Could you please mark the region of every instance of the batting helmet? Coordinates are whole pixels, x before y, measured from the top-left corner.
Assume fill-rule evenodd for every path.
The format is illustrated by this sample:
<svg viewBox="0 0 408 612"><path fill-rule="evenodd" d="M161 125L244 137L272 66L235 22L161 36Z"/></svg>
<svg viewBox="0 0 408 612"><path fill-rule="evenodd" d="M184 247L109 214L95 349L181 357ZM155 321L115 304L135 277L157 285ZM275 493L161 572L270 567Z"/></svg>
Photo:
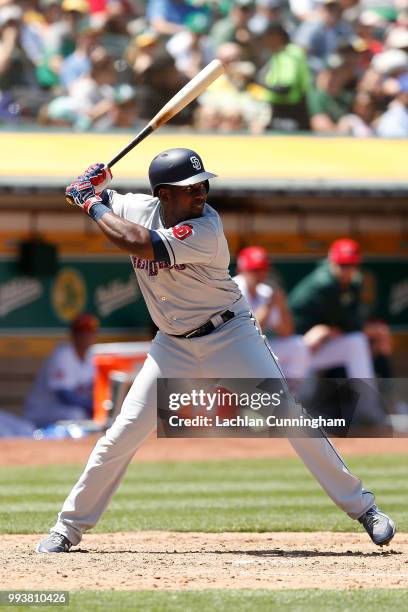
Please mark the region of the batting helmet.
<svg viewBox="0 0 408 612"><path fill-rule="evenodd" d="M237 262L237 268L238 272L243 272L259 270L265 270L269 269L269 260L267 251L263 247L255 246L250 246L242 249L238 255Z"/></svg>
<svg viewBox="0 0 408 612"><path fill-rule="evenodd" d="M218 176L205 170L201 157L193 150L182 148L174 148L163 151L152 160L149 169L149 178L152 192L154 196L157 196L159 186L168 185L186 186L205 181L207 192L209 191L209 186L208 179Z"/></svg>
<svg viewBox="0 0 408 612"><path fill-rule="evenodd" d="M362 259L360 251L360 245L354 240L346 238L335 240L330 247L328 257L330 262L340 265L358 265L361 263Z"/></svg>

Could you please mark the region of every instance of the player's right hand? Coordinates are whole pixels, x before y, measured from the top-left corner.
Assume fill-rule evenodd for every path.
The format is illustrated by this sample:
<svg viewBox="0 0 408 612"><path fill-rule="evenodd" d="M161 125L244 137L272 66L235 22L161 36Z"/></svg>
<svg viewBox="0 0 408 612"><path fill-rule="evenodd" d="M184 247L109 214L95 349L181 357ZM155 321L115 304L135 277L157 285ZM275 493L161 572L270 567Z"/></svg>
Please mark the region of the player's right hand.
<svg viewBox="0 0 408 612"><path fill-rule="evenodd" d="M91 182L95 189L95 193L98 195L104 191L109 185L112 179L112 174L110 168L105 164L101 163L97 163L88 167L80 178L86 178Z"/></svg>
<svg viewBox="0 0 408 612"><path fill-rule="evenodd" d="M66 188L66 195L73 200L75 204L84 210L88 214L93 205L102 201L101 197L95 193L95 189L91 181L84 176L81 176Z"/></svg>

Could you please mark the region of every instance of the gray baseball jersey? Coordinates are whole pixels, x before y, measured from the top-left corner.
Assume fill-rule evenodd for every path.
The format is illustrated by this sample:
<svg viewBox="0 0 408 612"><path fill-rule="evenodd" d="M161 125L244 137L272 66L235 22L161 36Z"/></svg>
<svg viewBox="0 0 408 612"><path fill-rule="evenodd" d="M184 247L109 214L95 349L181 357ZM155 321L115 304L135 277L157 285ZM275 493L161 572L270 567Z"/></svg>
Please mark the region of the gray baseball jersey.
<svg viewBox="0 0 408 612"><path fill-rule="evenodd" d="M221 220L217 212L207 203L201 217L185 221L174 227L166 229L160 215L160 199L142 194L130 194L122 195L112 190L108 191L110 205L114 213L123 218L139 224L152 231L152 239L160 260L149 260L131 256L132 264L149 311L154 322L160 330L170 334L180 335L198 327L207 321L215 314L226 310L241 297L241 293L228 271L230 255Z"/></svg>

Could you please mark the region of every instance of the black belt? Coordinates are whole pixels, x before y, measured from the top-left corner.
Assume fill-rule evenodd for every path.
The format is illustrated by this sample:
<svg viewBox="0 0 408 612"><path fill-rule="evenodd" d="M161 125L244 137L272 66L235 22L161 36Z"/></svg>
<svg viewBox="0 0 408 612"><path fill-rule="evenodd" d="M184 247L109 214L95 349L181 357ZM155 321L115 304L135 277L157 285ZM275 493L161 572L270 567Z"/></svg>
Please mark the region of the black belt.
<svg viewBox="0 0 408 612"><path fill-rule="evenodd" d="M186 338L191 339L189 338L201 337L209 334L212 332L223 323L225 323L230 320L235 316L234 312L228 310L216 315L200 327L181 335L176 335L176 337Z"/></svg>

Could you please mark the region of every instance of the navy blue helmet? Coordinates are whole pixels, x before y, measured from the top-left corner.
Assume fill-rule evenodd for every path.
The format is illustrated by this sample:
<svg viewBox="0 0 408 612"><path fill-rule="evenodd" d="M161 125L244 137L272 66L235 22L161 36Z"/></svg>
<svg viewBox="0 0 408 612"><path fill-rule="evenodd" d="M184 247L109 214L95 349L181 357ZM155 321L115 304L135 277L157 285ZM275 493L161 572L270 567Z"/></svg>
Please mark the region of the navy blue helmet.
<svg viewBox="0 0 408 612"><path fill-rule="evenodd" d="M200 156L193 150L182 148L173 148L164 151L157 155L152 161L149 168L149 178L152 192L154 196L157 196L159 187L166 185L186 186L205 181L207 190L209 192L209 186L208 179L218 176L217 175L206 171Z"/></svg>

